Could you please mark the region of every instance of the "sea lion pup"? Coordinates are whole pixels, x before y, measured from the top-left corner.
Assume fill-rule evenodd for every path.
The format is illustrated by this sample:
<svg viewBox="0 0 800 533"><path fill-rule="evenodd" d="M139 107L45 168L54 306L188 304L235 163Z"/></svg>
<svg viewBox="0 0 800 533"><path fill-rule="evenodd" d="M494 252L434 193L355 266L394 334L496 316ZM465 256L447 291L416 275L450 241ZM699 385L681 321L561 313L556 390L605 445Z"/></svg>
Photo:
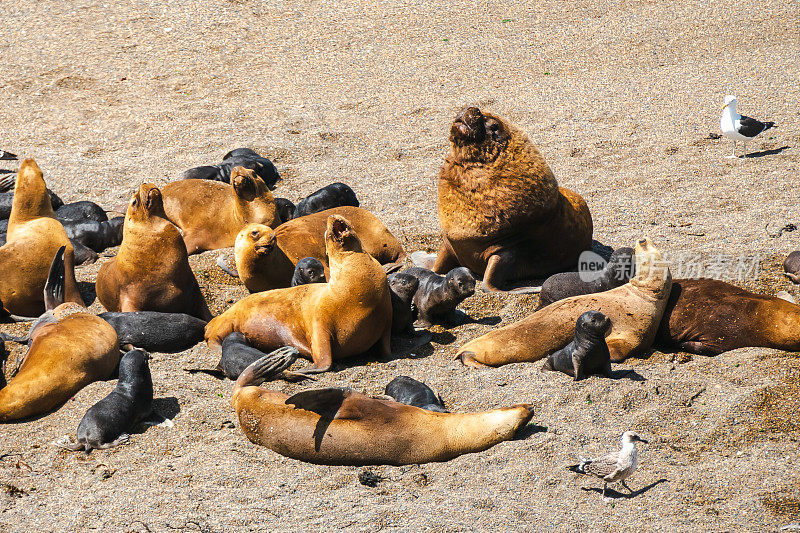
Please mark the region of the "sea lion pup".
<svg viewBox="0 0 800 533"><path fill-rule="evenodd" d="M574 324L585 311L595 310L601 312L611 320L612 326L606 338L612 362L620 362L630 356L641 354L651 346L666 306L672 283L670 271L660 252L647 238L638 241L636 245L636 275L625 285L600 293L574 296L554 303L535 312L526 318L490 332L469 342L460 348L455 357L467 366L499 366L511 363L536 361L566 346L574 337Z"/></svg>
<svg viewBox="0 0 800 533"><path fill-rule="evenodd" d="M246 338L241 333L235 332L226 336L222 344L222 352L220 360L215 370L200 370L219 377L223 376L235 381L247 367L259 359L263 358L266 354L250 345ZM292 361L298 357L299 353L295 347L282 347L268 355L282 354L287 357L293 357ZM286 377L291 377L295 374L284 370Z"/></svg>
<svg viewBox="0 0 800 533"><path fill-rule="evenodd" d="M611 377L611 360L605 336L611 327L611 321L604 315L597 311L587 311L578 318L575 328L575 338L565 347L549 355L546 360L541 371L559 371L571 376L577 381L594 374L600 374L606 377Z"/></svg>
<svg viewBox="0 0 800 533"><path fill-rule="evenodd" d="M295 346L303 357L312 359L312 365L298 372L304 374L325 372L331 368L334 360L364 353L373 346L377 347L379 356L390 356L392 310L388 284L384 270L376 260L363 250L359 237L347 219L340 215L329 215L325 235L326 247L330 268L329 282L309 284L257 293L243 299L207 324L205 336L209 347L218 348L226 336L235 331L242 333L255 348L267 352L282 346Z"/></svg>
<svg viewBox="0 0 800 533"><path fill-rule="evenodd" d="M189 265L187 251L178 228L167 220L164 212L160 190L154 184L144 183L130 200L125 219L122 244L116 256L102 265L97 275L96 288L98 299L108 311L157 311L171 313L186 313L204 320L210 320L211 315L196 279Z"/></svg>
<svg viewBox="0 0 800 533"><path fill-rule="evenodd" d="M123 231L124 217L120 216L107 221L101 222L94 220L86 220L67 222L63 222L64 228L71 242L80 244L96 252L101 252L108 248L120 245L122 241Z"/></svg>
<svg viewBox="0 0 800 533"><path fill-rule="evenodd" d="M167 218L182 230L184 240L189 254L233 246L238 233L249 223L260 223L275 228L281 223L276 207L274 198L264 182L250 170L242 167L237 167L231 170L230 184L205 180L183 180L169 183L162 188L164 208Z"/></svg>
<svg viewBox="0 0 800 533"><path fill-rule="evenodd" d="M358 236L364 250L382 264L387 272L400 267L406 255L400 243L375 215L358 207L346 206L304 216L280 225L274 230L265 225L251 224L245 227L236 238L235 257L237 274L251 293L290 286L296 264L303 258L312 257L320 261L325 268L326 279L330 279L325 240L326 223L330 215L341 215L347 219Z"/></svg>
<svg viewBox="0 0 800 533"><path fill-rule="evenodd" d="M385 387L385 394L391 397L397 402L421 408L426 410L445 413L449 412L445 407L441 397L436 394L430 387L423 383L407 376L397 376Z"/></svg>
<svg viewBox="0 0 800 533"><path fill-rule="evenodd" d="M325 277L324 266L317 258L307 257L300 260L295 267L291 282L291 287L311 283L323 283L326 281Z"/></svg>
<svg viewBox="0 0 800 533"><path fill-rule="evenodd" d="M152 413L153 393L153 385L148 362L150 355L142 350L136 349L127 352L119 361L119 380L114 390L87 410L77 429L77 442L72 442L66 437L55 442L57 446L72 451L83 451L87 453L94 449L105 449L114 447L128 442L130 438L128 432Z"/></svg>
<svg viewBox="0 0 800 533"><path fill-rule="evenodd" d="M589 273L593 279L583 280L587 273L571 272L566 272L555 274L546 279L542 286L539 298L539 309L557 301L573 296L601 292L623 285L628 282L635 273L635 264L634 249L627 247L623 247L614 251L604 269L595 276L594 273Z"/></svg>
<svg viewBox="0 0 800 533"><path fill-rule="evenodd" d="M280 198L275 198L275 203L276 207L281 223L284 223L294 218L294 212L296 208L295 204L288 199L278 197Z"/></svg>
<svg viewBox="0 0 800 533"><path fill-rule="evenodd" d="M120 354L116 332L107 322L89 312L81 305L71 302L65 302L67 271L67 255L63 246L55 256L44 289L47 312L34 322L29 335L29 347L19 371L0 392L0 422L7 422L42 415L57 409L89 383L110 378L119 361Z"/></svg>
<svg viewBox="0 0 800 533"><path fill-rule="evenodd" d="M277 183L281 178L273 163L268 159L261 156L252 150L246 149L234 149L226 154L222 163L215 165L197 167L187 170L181 175L181 179L202 179L219 181L229 183L231 176L232 169L236 167L242 167L253 171L255 175L262 179L270 190L274 190Z"/></svg>
<svg viewBox="0 0 800 533"><path fill-rule="evenodd" d="M705 279L675 279L655 342L656 346L669 349L678 349L691 353L705 355L716 355L726 351L744 347L764 347L793 352L800 351L800 306L781 298L754 293L722 281Z"/></svg>
<svg viewBox="0 0 800 533"><path fill-rule="evenodd" d="M84 305L75 280L73 248L61 223L56 219L49 199L46 193L46 185L41 171L33 159L26 159L21 163L16 181L14 200L8 228L6 244L0 247L0 299L11 314L26 316L39 316L46 310L42 293L53 258L60 247L66 246L66 260L65 301Z"/></svg>
<svg viewBox="0 0 800 533"><path fill-rule="evenodd" d="M438 182L438 213L444 241L433 266L434 273L444 274L456 267L463 266L482 276L486 290L500 291L516 280L547 276L554 273L574 269L580 253L590 248L593 227L590 212L583 198L572 191L559 187L555 177L539 152L523 131L497 116L470 107L460 112L453 123L450 132L451 149L440 171ZM532 289L519 289L527 293Z"/></svg>
<svg viewBox="0 0 800 533"><path fill-rule="evenodd" d="M785 274L792 282L796 284L800 283L800 251L792 251L787 257L783 264Z"/></svg>
<svg viewBox="0 0 800 533"><path fill-rule="evenodd" d="M400 273L394 273L388 276L389 287L392 306L392 334L406 333L413 334L414 332L413 324L414 320L413 303L414 297L418 290L419 286L419 281L415 276L402 272Z"/></svg>
<svg viewBox="0 0 800 533"><path fill-rule="evenodd" d="M264 446L284 456L316 464L333 465L404 465L449 460L463 454L483 451L501 442L512 438L517 431L528 423L533 414L532 406L525 404L475 413L438 413L386 399L372 398L347 389L329 388L304 391L291 396L256 386L290 364L292 359L267 356L250 365L237 380L233 390L232 403L243 431L251 442Z"/></svg>
<svg viewBox="0 0 800 533"><path fill-rule="evenodd" d="M98 315L116 330L120 346L129 345L149 352L176 353L190 348L203 341L206 321L184 313L164 313L152 311L140 311L136 312L105 312Z"/></svg>
<svg viewBox="0 0 800 533"><path fill-rule="evenodd" d="M467 298L473 295L475 291L475 279L466 267L453 268L446 276L441 276L427 269L416 267L404 269L403 273L415 276L419 281L419 287L414 296L413 303L418 313L418 319L416 324L422 327L428 327L434 323L442 323L451 319L457 306Z"/></svg>
<svg viewBox="0 0 800 533"><path fill-rule="evenodd" d="M56 209L55 214L57 219L63 223L70 222L74 222L88 220L93 220L99 222L104 222L108 220L105 210L97 204L87 200L80 201L66 204Z"/></svg>
<svg viewBox="0 0 800 533"><path fill-rule="evenodd" d="M347 185L341 182L337 182L326 186L312 193L303 199L298 203L292 218L296 218L338 207L347 206L359 207L359 202L354 191Z"/></svg>

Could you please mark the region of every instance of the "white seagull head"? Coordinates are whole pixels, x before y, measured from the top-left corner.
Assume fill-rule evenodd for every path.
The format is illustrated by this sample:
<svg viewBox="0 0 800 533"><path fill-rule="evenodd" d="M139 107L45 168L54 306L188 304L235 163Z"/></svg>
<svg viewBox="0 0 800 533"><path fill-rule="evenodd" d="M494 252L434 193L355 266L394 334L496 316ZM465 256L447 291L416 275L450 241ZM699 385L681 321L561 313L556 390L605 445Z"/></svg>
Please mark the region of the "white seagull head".
<svg viewBox="0 0 800 533"><path fill-rule="evenodd" d="M622 434L621 441L623 445L636 442L641 442L646 444L649 442L641 437L635 432L631 431L627 431Z"/></svg>
<svg viewBox="0 0 800 533"><path fill-rule="evenodd" d="M727 108L729 106L731 106L732 110L735 111L737 102L737 98L735 96L731 95L727 95L724 100L723 110Z"/></svg>

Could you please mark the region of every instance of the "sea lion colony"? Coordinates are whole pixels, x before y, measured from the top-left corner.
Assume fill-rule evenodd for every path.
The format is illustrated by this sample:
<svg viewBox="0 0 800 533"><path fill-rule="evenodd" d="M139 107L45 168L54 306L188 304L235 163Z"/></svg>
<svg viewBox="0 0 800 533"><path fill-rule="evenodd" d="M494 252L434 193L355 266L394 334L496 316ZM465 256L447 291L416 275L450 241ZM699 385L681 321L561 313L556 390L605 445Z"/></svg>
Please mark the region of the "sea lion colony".
<svg viewBox="0 0 800 533"><path fill-rule="evenodd" d="M127 433L151 412L152 388L146 351L176 352L205 340L210 349L222 351L219 366L206 373L234 381L232 403L246 437L285 456L313 463L337 465L406 464L448 460L464 453L479 452L510 438L534 416L532 407L526 403L475 413L451 413L428 386L402 375L388 385L384 396L370 397L346 388L314 388L289 396L259 385L270 379L306 380L310 374L329 371L339 359L365 354L374 358L390 357L391 336L421 337L418 327L453 320L457 306L476 290L536 292L528 283L547 276L538 307L527 317L468 342L453 353L464 365L489 366L545 360L541 369L561 371L577 380L596 374L612 378L612 364L647 355L653 346L711 355L747 345L800 350L800 305L712 280L673 280L657 246L645 237L614 253L606 268L589 282L576 273L579 254L590 249L593 225L588 205L578 193L561 187L541 154L523 131L499 117L470 106L459 113L450 127L450 150L440 170L438 208L443 242L437 254L412 253L415 265L405 269L406 251L376 215L359 206L355 191L336 182L294 203L271 194L281 179L271 161L245 147L230 151L219 164L191 169L164 188L144 182L127 204L125 217L110 220L99 206L87 201L66 205L46 186L43 173L32 159L22 160L11 192L1 192L4 243L0 249L0 321L35 320L27 338L0 335L0 340L28 343L28 353L17 371L5 368L6 351L0 346L5 376L0 389L0 423L48 415L90 382L120 376L116 391L89 410L79 426L77 442L61 440L65 449L101 449L128 442ZM188 254L234 246L235 270L220 262L228 273L239 276L252 294L213 318L187 260ZM95 290L107 312L95 316L87 310L75 283L76 256L83 247L94 253L119 244L119 251L100 267ZM785 268L793 281L797 270L793 253ZM303 368L288 370L299 357L312 361Z"/></svg>

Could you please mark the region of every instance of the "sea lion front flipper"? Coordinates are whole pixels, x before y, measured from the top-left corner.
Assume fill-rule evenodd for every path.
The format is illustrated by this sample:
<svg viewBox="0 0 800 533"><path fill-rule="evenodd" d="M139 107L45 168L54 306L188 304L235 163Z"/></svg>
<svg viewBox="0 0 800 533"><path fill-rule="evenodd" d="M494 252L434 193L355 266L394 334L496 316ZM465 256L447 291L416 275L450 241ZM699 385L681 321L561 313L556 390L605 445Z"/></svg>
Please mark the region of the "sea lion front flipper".
<svg viewBox="0 0 800 533"><path fill-rule="evenodd" d="M16 176L15 172L7 175L0 178L0 192L6 192L11 190L15 187L16 181Z"/></svg>
<svg viewBox="0 0 800 533"><path fill-rule="evenodd" d="M44 289L44 297L45 307L47 311L51 311L59 305L64 304L65 282L65 271L64 258L65 246L61 246L56 253L52 262Z"/></svg>
<svg viewBox="0 0 800 533"><path fill-rule="evenodd" d="M293 395L285 400L285 404L289 405L293 405L297 408L317 413L323 418L332 420L339 417L339 411L344 401L352 392L349 388L330 387L328 388L307 390Z"/></svg>

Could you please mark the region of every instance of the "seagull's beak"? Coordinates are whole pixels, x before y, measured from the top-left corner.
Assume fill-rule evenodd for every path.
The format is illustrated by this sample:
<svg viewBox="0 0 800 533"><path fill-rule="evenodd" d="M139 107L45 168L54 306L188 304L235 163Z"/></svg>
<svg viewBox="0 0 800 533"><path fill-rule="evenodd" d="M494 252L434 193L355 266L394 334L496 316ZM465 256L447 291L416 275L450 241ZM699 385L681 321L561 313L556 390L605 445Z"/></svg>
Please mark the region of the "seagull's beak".
<svg viewBox="0 0 800 533"><path fill-rule="evenodd" d="M645 444L648 444L649 442L649 441L640 437L638 437L637 440Z"/></svg>

